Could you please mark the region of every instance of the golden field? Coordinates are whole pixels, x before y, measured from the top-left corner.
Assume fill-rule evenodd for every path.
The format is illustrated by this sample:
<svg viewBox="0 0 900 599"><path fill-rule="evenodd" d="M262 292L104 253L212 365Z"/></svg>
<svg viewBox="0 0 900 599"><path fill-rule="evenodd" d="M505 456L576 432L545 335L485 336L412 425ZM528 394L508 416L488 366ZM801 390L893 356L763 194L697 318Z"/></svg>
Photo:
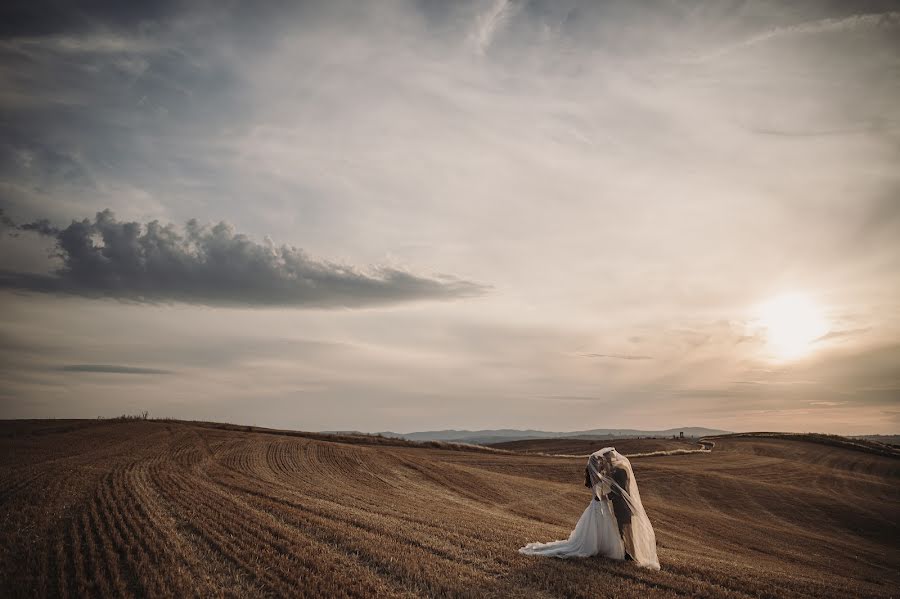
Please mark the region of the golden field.
<svg viewBox="0 0 900 599"><path fill-rule="evenodd" d="M414 596L633 597L891 597L900 593L900 458L799 439L723 437L712 452L635 458L633 463L645 506L656 530L662 571L654 572L600 558L565 561L519 555L516 550L527 542L565 538L591 497L582 482L584 460L436 444L424 445L367 437L338 437L176 421L9 421L0 423L0 577L3 594L14 596L295 596L410 597Z"/></svg>

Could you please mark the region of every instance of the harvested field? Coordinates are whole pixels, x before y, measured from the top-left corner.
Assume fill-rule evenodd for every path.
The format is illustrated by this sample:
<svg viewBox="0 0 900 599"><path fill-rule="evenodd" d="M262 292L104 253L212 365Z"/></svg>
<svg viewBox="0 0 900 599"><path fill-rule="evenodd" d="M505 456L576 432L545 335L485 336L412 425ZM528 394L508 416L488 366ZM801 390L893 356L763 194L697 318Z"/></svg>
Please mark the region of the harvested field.
<svg viewBox="0 0 900 599"><path fill-rule="evenodd" d="M596 440L565 438L559 439L551 438L549 439L534 439L504 442L490 444L489 447L523 453L539 453L569 455L587 455L605 447L614 446L621 454L630 455L661 451L684 450L695 450L699 448L698 440L684 439L658 438L649 439L606 439Z"/></svg>
<svg viewBox="0 0 900 599"><path fill-rule="evenodd" d="M357 437L346 442L178 422L49 421L0 423L0 541L0 575L4 594L27 596L318 596L739 597L895 597L900 586L898 536L900 459L795 439L720 437L713 453L637 458L634 463L645 505L656 529L662 571L652 572L598 558L568 561L521 556L515 550L528 541L565 538L590 497L582 485L583 460L381 443L372 446Z"/></svg>

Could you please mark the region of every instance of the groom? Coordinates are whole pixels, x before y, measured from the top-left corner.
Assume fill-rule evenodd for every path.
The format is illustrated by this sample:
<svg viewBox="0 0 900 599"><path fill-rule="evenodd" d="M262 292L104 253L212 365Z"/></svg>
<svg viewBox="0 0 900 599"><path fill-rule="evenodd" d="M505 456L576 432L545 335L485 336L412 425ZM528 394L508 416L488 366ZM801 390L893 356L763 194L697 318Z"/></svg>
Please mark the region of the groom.
<svg viewBox="0 0 900 599"><path fill-rule="evenodd" d="M621 491L620 488L627 492L629 485L629 478L627 470L621 467L613 466L612 461L607 453L606 460L607 471L618 486L613 488L609 494L613 505L613 509L618 525L619 531L625 545L626 559L633 559L634 553L634 540L631 522L631 509Z"/></svg>

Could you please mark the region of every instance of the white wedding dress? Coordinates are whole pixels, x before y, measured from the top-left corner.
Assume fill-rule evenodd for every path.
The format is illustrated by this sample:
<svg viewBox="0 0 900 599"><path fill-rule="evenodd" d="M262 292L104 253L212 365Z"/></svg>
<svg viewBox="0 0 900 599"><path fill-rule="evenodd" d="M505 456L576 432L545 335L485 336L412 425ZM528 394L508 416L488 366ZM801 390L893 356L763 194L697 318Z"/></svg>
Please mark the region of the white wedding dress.
<svg viewBox="0 0 900 599"><path fill-rule="evenodd" d="M568 539L544 543L535 542L527 544L519 550L522 554L565 558L574 557L588 557L598 555L617 560L623 560L625 553L624 544L619 533L617 522L608 499L599 499L595 497L584 511Z"/></svg>

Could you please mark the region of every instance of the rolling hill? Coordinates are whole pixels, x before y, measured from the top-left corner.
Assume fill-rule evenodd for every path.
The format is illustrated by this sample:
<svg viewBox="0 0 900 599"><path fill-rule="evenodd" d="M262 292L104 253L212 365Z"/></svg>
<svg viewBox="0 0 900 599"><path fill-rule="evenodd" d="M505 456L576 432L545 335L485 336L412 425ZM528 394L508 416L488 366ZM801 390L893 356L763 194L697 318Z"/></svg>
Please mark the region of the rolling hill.
<svg viewBox="0 0 900 599"><path fill-rule="evenodd" d="M723 437L712 453L637 458L633 461L646 509L656 529L662 570L657 573L600 558L567 561L521 556L516 549L527 542L565 538L590 498L582 483L583 460L454 447L421 446L397 440L265 432L248 427L164 421L37 421L0 423L0 587L10 596L285 596L410 597L414 596L629 597L891 597L900 585L900 522L900 459L799 439Z"/></svg>
<svg viewBox="0 0 900 599"><path fill-rule="evenodd" d="M406 433L382 432L377 434L382 436L417 441L447 441L480 444L486 444L533 439L568 438L595 439L616 439L653 437L668 438L682 434L689 437L699 437L713 435L728 434L728 431L698 427L686 427L654 431L630 429L595 429L566 432L557 432L536 430L503 429L481 430L443 430Z"/></svg>
<svg viewBox="0 0 900 599"><path fill-rule="evenodd" d="M654 438L596 439L566 438L554 438L552 439L532 439L502 442L489 444L488 447L504 450L530 454L540 453L585 456L604 447L611 445L615 446L619 452L628 456L653 452L681 450L690 451L699 449L698 441L689 439Z"/></svg>

